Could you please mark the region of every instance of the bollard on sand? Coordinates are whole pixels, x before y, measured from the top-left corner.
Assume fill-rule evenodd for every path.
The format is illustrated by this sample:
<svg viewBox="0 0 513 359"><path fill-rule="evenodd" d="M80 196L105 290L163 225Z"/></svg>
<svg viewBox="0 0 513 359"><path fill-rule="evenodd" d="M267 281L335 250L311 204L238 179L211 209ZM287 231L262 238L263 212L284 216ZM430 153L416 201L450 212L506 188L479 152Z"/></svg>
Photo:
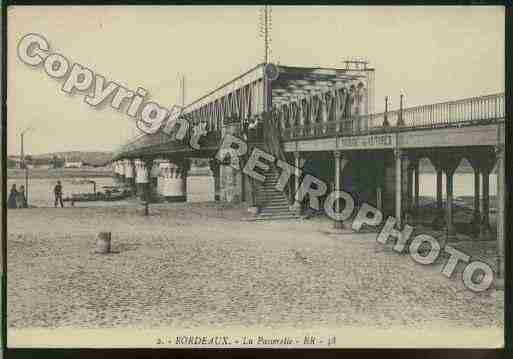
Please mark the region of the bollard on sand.
<svg viewBox="0 0 513 359"><path fill-rule="evenodd" d="M100 232L97 237L96 246L96 248L95 252L101 254L105 254L110 253L111 249L111 232Z"/></svg>

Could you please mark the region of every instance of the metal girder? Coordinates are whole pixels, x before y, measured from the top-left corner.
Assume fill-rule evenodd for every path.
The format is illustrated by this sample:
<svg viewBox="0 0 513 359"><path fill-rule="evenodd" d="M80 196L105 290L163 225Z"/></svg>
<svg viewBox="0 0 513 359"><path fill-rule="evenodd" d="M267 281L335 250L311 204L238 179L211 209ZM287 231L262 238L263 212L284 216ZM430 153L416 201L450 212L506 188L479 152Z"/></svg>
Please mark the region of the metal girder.
<svg viewBox="0 0 513 359"><path fill-rule="evenodd" d="M313 68L277 66L279 74L277 79L271 82L270 88L266 88L267 84L264 72L264 64L260 64L249 71L217 88L185 107L183 114L193 124L206 123L209 132L213 131L219 133L225 122L234 118L241 119L261 114L265 109L267 102L265 98L267 91L271 90L271 103L274 108L280 108L287 107L286 114L280 115L280 121L284 123L304 123L315 122L320 118L325 120L334 114L331 96L342 88L363 78L362 74L354 74L342 69ZM162 150L162 146L167 147L170 140L169 136L160 134L142 136L124 146L117 154L129 154L142 150L146 151L152 149Z"/></svg>

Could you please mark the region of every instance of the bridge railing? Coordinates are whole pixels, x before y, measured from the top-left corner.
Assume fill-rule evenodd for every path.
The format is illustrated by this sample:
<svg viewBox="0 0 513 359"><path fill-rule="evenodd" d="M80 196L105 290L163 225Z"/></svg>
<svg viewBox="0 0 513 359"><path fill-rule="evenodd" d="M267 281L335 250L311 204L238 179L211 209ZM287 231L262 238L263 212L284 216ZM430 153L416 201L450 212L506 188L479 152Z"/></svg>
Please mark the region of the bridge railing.
<svg viewBox="0 0 513 359"><path fill-rule="evenodd" d="M137 152L141 152L152 148L156 146L162 146L170 143L186 145L190 143L191 136L193 136L194 128L195 127L191 126L187 129L184 139L180 140L176 140L173 135L169 135L162 132L158 132L151 135L141 134L124 144L114 151L113 158L123 157L125 155L130 154L134 154ZM200 139L199 144L211 145L214 143L219 143L221 139L221 131L210 131Z"/></svg>
<svg viewBox="0 0 513 359"><path fill-rule="evenodd" d="M402 111L396 110L385 113L379 113L352 117L334 121L319 122L290 127L282 128L282 139L287 140L305 138L317 138L339 136L348 136L363 135L372 133L401 131L415 129L445 127L468 125L485 124L490 122L503 120L505 116L505 100L504 93L490 95L440 103L407 108Z"/></svg>
<svg viewBox="0 0 513 359"><path fill-rule="evenodd" d="M503 120L505 116L505 98L504 93L496 94L453 101L407 108L402 111L397 110L384 113L379 113L340 119L336 121L319 122L290 127L280 128L283 141L306 138L318 138L338 136L351 136L385 132L391 132L418 129L483 124ZM133 153L137 150L158 145L163 145L173 139L163 133L150 136L140 135L115 151L114 158L121 154ZM209 133L209 138L214 137L219 140L221 133ZM192 125L188 131L187 138L189 138L192 130Z"/></svg>

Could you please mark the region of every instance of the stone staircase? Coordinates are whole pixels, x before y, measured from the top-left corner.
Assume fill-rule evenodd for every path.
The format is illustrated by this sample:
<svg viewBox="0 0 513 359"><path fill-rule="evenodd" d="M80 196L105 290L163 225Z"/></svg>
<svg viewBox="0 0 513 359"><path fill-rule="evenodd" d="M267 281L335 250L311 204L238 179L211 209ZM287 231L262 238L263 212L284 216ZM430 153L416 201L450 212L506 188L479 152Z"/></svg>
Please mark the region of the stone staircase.
<svg viewBox="0 0 513 359"><path fill-rule="evenodd" d="M283 192L279 191L275 188L279 178L280 172L273 166L265 173L265 181L258 186L256 192L256 202L260 210L259 214L254 217L254 220L260 221L263 220L291 219L295 219L300 218L299 214L289 208L289 201L286 194Z"/></svg>
<svg viewBox="0 0 513 359"><path fill-rule="evenodd" d="M266 220L293 219L302 218L296 211L289 209L289 200L286 193L277 190L276 187L281 171L273 165L269 169L264 175L265 179L263 183L256 182L255 197L256 204L259 208L259 213L252 219L259 221ZM285 160L285 155L282 148L282 144L279 135L279 130L276 126L276 123L272 121L271 117L264 117L263 126L263 141L253 144L278 158Z"/></svg>

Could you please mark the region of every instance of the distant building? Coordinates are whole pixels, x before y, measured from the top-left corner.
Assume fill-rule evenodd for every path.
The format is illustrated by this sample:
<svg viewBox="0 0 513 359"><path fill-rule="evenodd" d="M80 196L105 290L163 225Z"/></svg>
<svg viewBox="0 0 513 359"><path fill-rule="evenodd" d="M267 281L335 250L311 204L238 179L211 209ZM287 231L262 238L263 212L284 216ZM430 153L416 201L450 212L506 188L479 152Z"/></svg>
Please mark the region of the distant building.
<svg viewBox="0 0 513 359"><path fill-rule="evenodd" d="M74 162L70 162L66 161L64 167L67 168L79 168L83 167L83 162L81 161Z"/></svg>

